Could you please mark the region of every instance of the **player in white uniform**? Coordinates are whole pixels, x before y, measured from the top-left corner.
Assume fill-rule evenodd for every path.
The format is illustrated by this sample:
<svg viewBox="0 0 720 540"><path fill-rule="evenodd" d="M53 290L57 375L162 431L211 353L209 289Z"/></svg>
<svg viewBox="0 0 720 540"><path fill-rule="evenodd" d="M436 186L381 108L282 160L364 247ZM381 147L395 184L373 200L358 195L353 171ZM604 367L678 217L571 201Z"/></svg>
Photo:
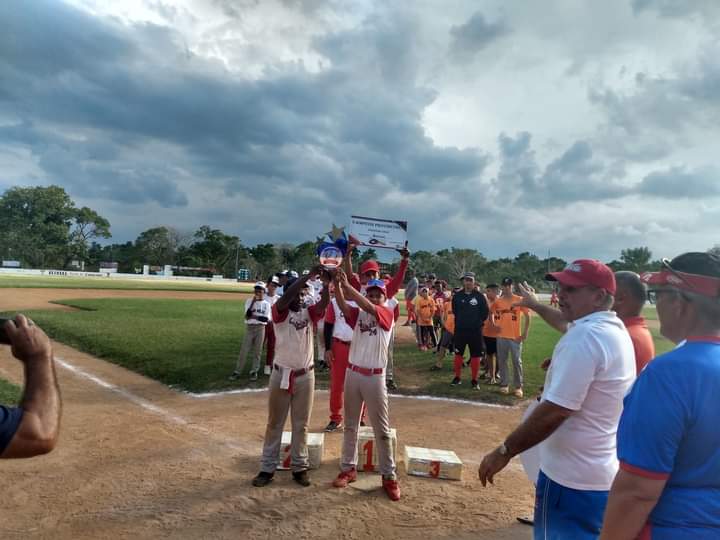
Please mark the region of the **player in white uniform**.
<svg viewBox="0 0 720 540"><path fill-rule="evenodd" d="M363 400L366 405L368 417L373 428L377 446L383 488L392 501L400 500L400 489L397 481L396 468L392 451L392 444L389 420L387 390L384 376L388 358L388 348L394 324L394 310L386 305L387 293L384 281L372 279L366 283L366 297L351 286L345 273L339 270L336 277L336 300L349 326L353 328L350 356L345 382L345 427L341 460L341 472L332 484L341 489L357 479L356 466L357 462L358 430ZM348 305L346 297L357 304L357 308Z"/></svg>
<svg viewBox="0 0 720 540"><path fill-rule="evenodd" d="M250 374L250 381L257 381L260 365L260 360L265 334L266 325L270 321L271 311L271 303L265 298L266 284L260 281L255 284L253 298L245 301L245 315L246 331L234 372L230 375L230 380L235 380L240 377L246 364L249 351L253 358L253 362Z"/></svg>
<svg viewBox="0 0 720 540"><path fill-rule="evenodd" d="M265 331L265 339L264 343L266 351L266 361L264 371L265 375L271 375L272 367L274 357L275 341L274 327L271 319L266 326ZM267 284L267 290L265 298L270 303L271 307L278 301L281 296L277 291L279 287L280 281L277 275L273 275Z"/></svg>
<svg viewBox="0 0 720 540"><path fill-rule="evenodd" d="M291 443L291 468L294 481L305 487L311 485L307 472L309 465L307 442L307 430L313 403L314 386L313 343L312 323L323 317L330 297L326 291L318 303L306 308L301 304L300 291L307 280L305 276L300 279L288 281L285 294L272 308L272 317L275 325L276 343L276 354L269 386L269 413L264 442L260 473L253 479L253 486L260 487L272 482L279 460L282 433L289 411L291 415L292 436ZM326 271L316 267L311 273L322 273L329 277Z"/></svg>

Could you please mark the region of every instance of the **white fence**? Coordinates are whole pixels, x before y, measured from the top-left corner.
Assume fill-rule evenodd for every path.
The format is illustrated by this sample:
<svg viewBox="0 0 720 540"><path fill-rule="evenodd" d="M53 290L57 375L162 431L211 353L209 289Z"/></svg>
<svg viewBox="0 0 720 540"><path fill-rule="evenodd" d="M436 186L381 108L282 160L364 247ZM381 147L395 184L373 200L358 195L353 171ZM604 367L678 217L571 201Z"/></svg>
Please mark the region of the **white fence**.
<svg viewBox="0 0 720 540"><path fill-rule="evenodd" d="M136 274L105 272L87 272L63 270L48 270L8 268L0 268L0 275L32 276L55 277L78 277L108 279L144 280L149 281L176 281L197 282L221 284L225 285L238 283L236 280L223 278L223 276L213 276L213 278L181 276L172 276L145 274Z"/></svg>

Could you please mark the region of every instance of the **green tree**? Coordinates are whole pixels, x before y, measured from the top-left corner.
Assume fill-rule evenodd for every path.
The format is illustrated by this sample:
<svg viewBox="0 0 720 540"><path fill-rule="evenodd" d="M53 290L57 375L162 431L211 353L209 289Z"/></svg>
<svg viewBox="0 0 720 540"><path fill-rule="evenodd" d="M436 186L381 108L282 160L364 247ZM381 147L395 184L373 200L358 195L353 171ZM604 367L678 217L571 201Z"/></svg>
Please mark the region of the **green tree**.
<svg viewBox="0 0 720 540"><path fill-rule="evenodd" d="M101 216L95 211L87 207L83 207L76 210L69 236L69 247L66 261L75 258L88 262L90 242L98 238L109 238L111 237L109 220Z"/></svg>
<svg viewBox="0 0 720 540"><path fill-rule="evenodd" d="M239 251L241 247L240 239L236 236L228 235L218 229L213 229L206 225L202 225L194 234L195 242L189 247L193 254L198 258L202 265L211 269L215 272L221 272L225 275L233 275L236 257L239 257Z"/></svg>
<svg viewBox="0 0 720 540"><path fill-rule="evenodd" d="M648 247L638 247L634 248L623 249L621 252L620 260L614 260L607 264L615 271L623 270L635 272L639 274L643 272L653 269L652 254Z"/></svg>
<svg viewBox="0 0 720 540"><path fill-rule="evenodd" d="M42 268L63 266L70 242L70 228L76 213L75 204L62 187L52 185L47 187L16 187L8 189L0 198L0 249L5 257L19 260L25 265Z"/></svg>
<svg viewBox="0 0 720 540"><path fill-rule="evenodd" d="M161 226L152 228L142 232L135 241L135 245L138 255L142 261L142 264L146 264L159 266L169 264L175 264L176 260L176 253L178 241L178 236L176 231L169 227Z"/></svg>

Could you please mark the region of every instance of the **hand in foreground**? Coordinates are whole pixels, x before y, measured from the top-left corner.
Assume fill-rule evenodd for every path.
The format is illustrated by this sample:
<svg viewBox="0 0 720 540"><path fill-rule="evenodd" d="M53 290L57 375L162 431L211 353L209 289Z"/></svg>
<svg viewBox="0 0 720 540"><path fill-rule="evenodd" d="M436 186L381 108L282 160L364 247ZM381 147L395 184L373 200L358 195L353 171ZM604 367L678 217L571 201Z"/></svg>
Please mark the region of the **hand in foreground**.
<svg viewBox="0 0 720 540"><path fill-rule="evenodd" d="M338 285L347 285L348 283L348 279L346 274L342 269L338 268L335 275L335 280Z"/></svg>
<svg viewBox="0 0 720 540"><path fill-rule="evenodd" d="M513 304L513 307L526 307L534 310L540 303L540 302L535 292L535 289L532 287L525 281L517 284L517 289L522 299L521 301Z"/></svg>
<svg viewBox="0 0 720 540"><path fill-rule="evenodd" d="M410 252L407 248L407 246L404 247L396 250L401 254L402 259L408 259L410 256Z"/></svg>
<svg viewBox="0 0 720 540"><path fill-rule="evenodd" d="M494 484L494 476L503 469L505 468L511 459L509 455L500 455L499 448L494 450L483 458L478 471L478 475L481 482L484 487L489 483Z"/></svg>
<svg viewBox="0 0 720 540"><path fill-rule="evenodd" d="M50 340L46 334L30 320L20 313L13 321L8 321L5 326L5 330L9 339L11 346L13 355L19 360L28 365L47 360L52 359L52 348Z"/></svg>

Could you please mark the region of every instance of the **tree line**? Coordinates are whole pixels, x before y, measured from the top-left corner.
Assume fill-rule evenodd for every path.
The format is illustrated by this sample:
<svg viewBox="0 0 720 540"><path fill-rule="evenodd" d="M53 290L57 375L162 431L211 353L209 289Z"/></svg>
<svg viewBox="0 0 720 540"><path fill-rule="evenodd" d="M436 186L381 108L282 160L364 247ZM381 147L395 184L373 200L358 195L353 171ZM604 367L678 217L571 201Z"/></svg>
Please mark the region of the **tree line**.
<svg viewBox="0 0 720 540"><path fill-rule="evenodd" d="M103 262L117 262L119 272L133 273L142 271L143 265L159 266L173 265L176 274L207 276L218 274L233 278L239 268L249 269L250 279L265 279L273 273L283 269L303 270L312 267L317 261L315 240L295 244L258 244L253 247L244 246L239 237L205 225L192 232L185 232L170 226L157 226L141 232L134 242L100 244L100 240L112 238L109 220L87 207L78 208L62 187L56 186L43 187L13 187L0 195L0 256L4 260L19 260L24 267L63 269L69 268L73 261L82 261L86 270L98 270ZM475 249L453 247L434 252L421 250L411 254L410 269L419 275L432 273L454 286L464 272L473 271L483 283L498 282L506 275L518 280L526 280L535 286L543 286L546 272L561 270L568 261L555 257L541 258L529 252L523 252L512 258L489 259ZM660 260L653 260L651 251L646 247L622 249L619 258L608 263L615 270L631 270L639 273L660 268ZM353 252L356 265L377 255L371 248L361 253ZM397 270L398 262L382 267L391 275ZM710 251L720 252L717 246Z"/></svg>

